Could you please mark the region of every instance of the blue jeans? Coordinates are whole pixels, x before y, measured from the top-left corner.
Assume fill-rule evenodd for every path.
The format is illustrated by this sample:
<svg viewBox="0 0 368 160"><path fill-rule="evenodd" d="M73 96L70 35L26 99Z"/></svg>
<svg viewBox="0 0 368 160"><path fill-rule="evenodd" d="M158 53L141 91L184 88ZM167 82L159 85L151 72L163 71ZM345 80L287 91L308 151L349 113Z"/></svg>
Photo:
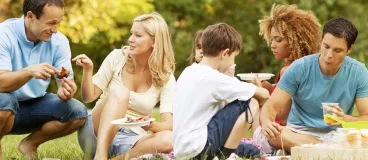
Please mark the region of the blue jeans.
<svg viewBox="0 0 368 160"><path fill-rule="evenodd" d="M81 118L87 118L87 110L84 104L79 101L75 99L71 99L67 101L60 100L56 94L48 93L45 96L25 101L17 101L16 97L9 93L0 93L0 110L10 110L15 114L15 118L12 130L7 134L22 134L31 133L38 130L47 122L56 120L62 122L62 123L72 121Z"/></svg>
<svg viewBox="0 0 368 160"><path fill-rule="evenodd" d="M146 135L144 135L135 133L127 129L121 127L118 131L113 140L110 146L108 153L109 157L111 157L121 155L127 152L132 149L135 144L142 138ZM79 129L78 134L78 141L82 150L83 150L86 155L93 159L96 153L97 142L97 138L95 134L94 126L93 125L92 114L89 114L83 126Z"/></svg>
<svg viewBox="0 0 368 160"><path fill-rule="evenodd" d="M246 119L247 123L251 124L253 122L249 122L247 113L249 109L249 104L250 100L244 101L235 100L227 105L212 117L212 118L207 126L208 133L207 138L207 142L204 149L201 153L194 158L200 160L206 157L206 159L213 159L215 156L220 155L225 143L229 136L238 118L241 114L245 112Z"/></svg>

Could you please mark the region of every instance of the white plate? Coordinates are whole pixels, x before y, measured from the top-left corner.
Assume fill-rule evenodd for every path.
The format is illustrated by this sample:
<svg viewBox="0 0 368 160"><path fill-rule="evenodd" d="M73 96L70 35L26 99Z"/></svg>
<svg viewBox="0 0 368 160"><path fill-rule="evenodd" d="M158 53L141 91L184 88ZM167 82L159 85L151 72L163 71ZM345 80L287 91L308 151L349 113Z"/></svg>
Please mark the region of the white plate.
<svg viewBox="0 0 368 160"><path fill-rule="evenodd" d="M274 74L270 73L240 73L242 74L237 74L238 78L239 76L241 80L245 80L247 81L254 80L255 75L258 74L259 81L260 80L267 80L271 79L271 77L275 76Z"/></svg>
<svg viewBox="0 0 368 160"><path fill-rule="evenodd" d="M136 127L145 126L149 125L151 121L155 121L155 119L153 118L148 119L150 120L139 122L134 122L126 123L127 119L128 118L121 118L123 119L119 119L111 121L112 124L116 124L121 126L124 127Z"/></svg>
<svg viewBox="0 0 368 160"><path fill-rule="evenodd" d="M282 157L288 158L289 160L292 158L289 156L271 156L269 157L265 157L265 160L281 160Z"/></svg>

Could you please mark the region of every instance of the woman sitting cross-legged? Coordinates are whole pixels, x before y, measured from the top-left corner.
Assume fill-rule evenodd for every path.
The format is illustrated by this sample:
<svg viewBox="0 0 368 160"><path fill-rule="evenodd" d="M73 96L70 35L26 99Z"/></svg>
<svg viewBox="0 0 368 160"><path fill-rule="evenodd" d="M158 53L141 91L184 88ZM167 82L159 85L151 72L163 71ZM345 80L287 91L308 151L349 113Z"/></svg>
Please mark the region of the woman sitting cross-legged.
<svg viewBox="0 0 368 160"><path fill-rule="evenodd" d="M88 117L83 127L79 130L78 139L82 150L87 154L97 160L104 160L113 157L116 159L123 159L129 157L137 157L144 154L165 153L172 151L172 111L174 90L176 83L173 73L175 68L174 59L174 55L171 43L168 27L164 19L157 13L140 15L135 18L131 30L131 35L129 39L129 46L125 46L120 49L116 49L111 52L104 61L96 74L92 77L93 69L93 62L85 55L79 55L73 59L77 65L83 67L82 92L82 97L85 102L91 102L100 96L92 112ZM161 122L151 122L150 125L140 128L144 134L140 134L110 123L113 120L125 117L139 117L151 115L154 107L160 100L160 115ZM146 134L145 130L151 130L154 134Z"/></svg>

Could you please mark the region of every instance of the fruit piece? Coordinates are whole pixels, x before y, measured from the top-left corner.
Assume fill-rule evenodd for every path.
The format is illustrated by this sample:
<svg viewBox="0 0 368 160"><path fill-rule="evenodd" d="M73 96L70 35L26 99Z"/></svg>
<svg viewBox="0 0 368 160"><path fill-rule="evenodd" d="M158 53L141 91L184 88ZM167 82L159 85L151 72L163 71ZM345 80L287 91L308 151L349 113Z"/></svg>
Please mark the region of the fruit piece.
<svg viewBox="0 0 368 160"><path fill-rule="evenodd" d="M334 120L329 118L325 115L324 118L324 122L327 124L331 124L336 122L338 122Z"/></svg>

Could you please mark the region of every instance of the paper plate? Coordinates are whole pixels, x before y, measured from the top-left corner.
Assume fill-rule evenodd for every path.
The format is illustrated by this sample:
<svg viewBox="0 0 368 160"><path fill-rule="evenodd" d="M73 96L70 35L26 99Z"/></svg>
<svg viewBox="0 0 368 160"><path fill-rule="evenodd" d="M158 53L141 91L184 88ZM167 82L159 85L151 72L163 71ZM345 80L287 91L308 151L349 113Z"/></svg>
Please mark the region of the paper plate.
<svg viewBox="0 0 368 160"><path fill-rule="evenodd" d="M254 80L255 75L258 74L258 77L260 81L264 80L268 80L272 78L274 76L276 76L274 74L270 73L241 73L236 75L239 77L240 77L241 80L250 81L250 80Z"/></svg>
<svg viewBox="0 0 368 160"><path fill-rule="evenodd" d="M270 157L265 157L265 160L282 160L282 158L288 158L286 159L291 160L291 156L268 156Z"/></svg>
<svg viewBox="0 0 368 160"><path fill-rule="evenodd" d="M111 121L112 124L116 124L121 126L124 127L135 127L146 126L150 124L150 122L155 121L155 119L153 118L148 119L150 120L139 122L126 122L127 120L127 118L121 118L123 119L119 119Z"/></svg>
<svg viewBox="0 0 368 160"><path fill-rule="evenodd" d="M340 123L341 124L343 128L349 128L364 129L368 129L368 121L362 121L350 122L346 122L330 114L326 114L325 116Z"/></svg>

